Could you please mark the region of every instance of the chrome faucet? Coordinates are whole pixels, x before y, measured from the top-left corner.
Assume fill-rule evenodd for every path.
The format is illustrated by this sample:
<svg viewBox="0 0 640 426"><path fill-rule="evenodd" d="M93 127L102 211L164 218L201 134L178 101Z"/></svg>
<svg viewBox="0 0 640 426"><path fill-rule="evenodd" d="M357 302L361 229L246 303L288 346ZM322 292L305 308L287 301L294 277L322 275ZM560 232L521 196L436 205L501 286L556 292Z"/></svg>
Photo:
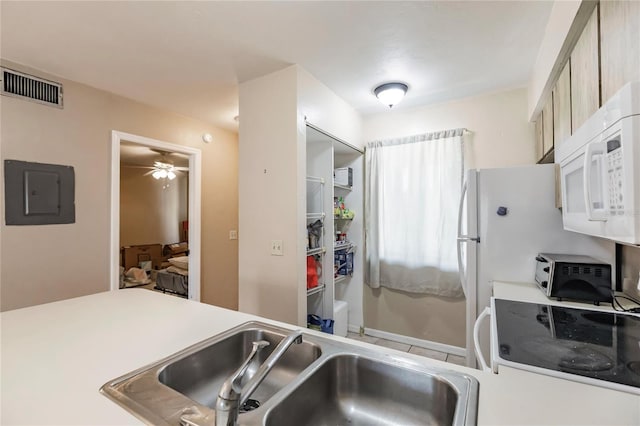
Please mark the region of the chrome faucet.
<svg viewBox="0 0 640 426"><path fill-rule="evenodd" d="M253 347L251 352L247 358L239 368L225 380L218 394L215 407L216 417L216 426L236 426L240 409L261 383L277 362L292 344L298 344L302 343L302 330L297 330L290 334L280 342L271 354L260 366L252 377L243 385L248 368L260 350L269 345L269 342L262 340L253 342Z"/></svg>

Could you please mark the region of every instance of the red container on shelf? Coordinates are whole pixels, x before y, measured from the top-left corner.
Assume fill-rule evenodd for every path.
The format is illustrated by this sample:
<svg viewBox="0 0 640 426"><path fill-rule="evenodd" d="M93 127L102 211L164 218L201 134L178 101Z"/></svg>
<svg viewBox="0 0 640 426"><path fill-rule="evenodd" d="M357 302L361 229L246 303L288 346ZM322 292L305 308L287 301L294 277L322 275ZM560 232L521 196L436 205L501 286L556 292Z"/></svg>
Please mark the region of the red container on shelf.
<svg viewBox="0 0 640 426"><path fill-rule="evenodd" d="M318 271L317 262L314 256L307 256L307 289L311 289L318 286Z"/></svg>

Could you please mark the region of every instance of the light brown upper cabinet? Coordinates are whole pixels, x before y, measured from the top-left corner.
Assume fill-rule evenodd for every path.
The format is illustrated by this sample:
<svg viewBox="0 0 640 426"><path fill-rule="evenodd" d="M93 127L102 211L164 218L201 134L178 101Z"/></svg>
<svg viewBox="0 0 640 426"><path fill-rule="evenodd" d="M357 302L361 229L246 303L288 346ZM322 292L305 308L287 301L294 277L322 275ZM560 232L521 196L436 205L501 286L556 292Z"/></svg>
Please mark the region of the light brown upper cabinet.
<svg viewBox="0 0 640 426"><path fill-rule="evenodd" d="M570 62L571 111L572 132L576 131L589 117L600 108L600 84L598 40L599 35L598 28L598 7L596 7L588 21L571 55Z"/></svg>
<svg viewBox="0 0 640 426"><path fill-rule="evenodd" d="M628 82L640 80L640 1L600 1L600 7L601 72L602 103L604 103L622 87Z"/></svg>
<svg viewBox="0 0 640 426"><path fill-rule="evenodd" d="M553 108L553 93L551 93L544 106L542 111L543 123L543 156L548 154L552 150L554 146L554 123L553 119L554 115Z"/></svg>
<svg viewBox="0 0 640 426"><path fill-rule="evenodd" d="M557 146L571 136L571 99L570 62L566 63L553 90L553 122L554 146Z"/></svg>
<svg viewBox="0 0 640 426"><path fill-rule="evenodd" d="M544 154L543 130L543 115L541 111L536 118L535 125L535 138L536 144L535 149L536 161L539 162L543 158Z"/></svg>

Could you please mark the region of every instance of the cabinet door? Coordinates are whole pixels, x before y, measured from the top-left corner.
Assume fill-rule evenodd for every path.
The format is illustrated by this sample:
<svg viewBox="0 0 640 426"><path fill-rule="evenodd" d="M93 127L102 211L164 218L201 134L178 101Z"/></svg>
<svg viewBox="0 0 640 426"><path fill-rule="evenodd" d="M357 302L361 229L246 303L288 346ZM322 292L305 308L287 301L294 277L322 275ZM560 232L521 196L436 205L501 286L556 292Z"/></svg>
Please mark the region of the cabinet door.
<svg viewBox="0 0 640 426"><path fill-rule="evenodd" d="M628 82L640 80L640 1L601 1L600 6L600 28L602 85L602 103L604 103L622 87Z"/></svg>
<svg viewBox="0 0 640 426"><path fill-rule="evenodd" d="M571 104L570 81L570 62L568 62L561 73L553 91L553 122L554 146L557 146L571 136Z"/></svg>
<svg viewBox="0 0 640 426"><path fill-rule="evenodd" d="M543 124L542 111L538 116L535 122L535 140L536 144L535 149L536 161L539 162L544 155L543 146L544 146L543 137Z"/></svg>
<svg viewBox="0 0 640 426"><path fill-rule="evenodd" d="M545 104L543 108L542 114L543 120L543 156L553 149L554 143L554 123L553 119L554 115L553 110L553 93L551 93Z"/></svg>
<svg viewBox="0 0 640 426"><path fill-rule="evenodd" d="M571 79L570 78L571 95L572 133L576 131L590 116L597 111L600 106L600 80L598 60L599 59L598 42L598 7L596 7L593 12L576 45L573 51L570 59Z"/></svg>

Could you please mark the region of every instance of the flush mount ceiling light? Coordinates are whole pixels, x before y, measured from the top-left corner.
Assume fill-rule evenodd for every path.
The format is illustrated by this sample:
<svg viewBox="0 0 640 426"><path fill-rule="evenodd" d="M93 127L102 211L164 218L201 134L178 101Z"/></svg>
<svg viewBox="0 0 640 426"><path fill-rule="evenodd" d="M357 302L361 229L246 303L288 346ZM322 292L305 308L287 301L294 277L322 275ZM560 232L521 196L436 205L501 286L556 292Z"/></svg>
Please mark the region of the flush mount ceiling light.
<svg viewBox="0 0 640 426"><path fill-rule="evenodd" d="M377 98L384 104L391 108L402 100L408 90L408 86L406 84L398 82L389 82L391 83L386 83L379 86L374 89L374 93Z"/></svg>

